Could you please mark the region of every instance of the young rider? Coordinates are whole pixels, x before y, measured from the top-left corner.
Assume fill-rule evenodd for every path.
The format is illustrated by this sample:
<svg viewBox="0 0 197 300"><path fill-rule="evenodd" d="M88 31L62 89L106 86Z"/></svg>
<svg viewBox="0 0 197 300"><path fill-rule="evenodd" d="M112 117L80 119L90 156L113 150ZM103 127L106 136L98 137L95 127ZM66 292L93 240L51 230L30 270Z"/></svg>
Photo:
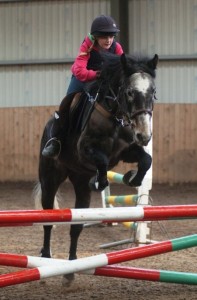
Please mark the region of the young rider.
<svg viewBox="0 0 197 300"><path fill-rule="evenodd" d="M100 69L102 61L101 57L99 54L100 51L105 51L119 55L123 54L123 49L119 43L115 41L115 37L119 31L115 22L110 16L101 15L93 20L91 27L90 33L85 38L80 47L78 56L76 58L71 68L72 74L71 80L67 91L67 95L73 93L82 92L84 88L85 83L95 80L100 74ZM57 158L61 150L61 141L58 139L58 135L60 128L59 122L60 114L56 111L51 131L52 138L47 142L42 152L42 155L49 158Z"/></svg>

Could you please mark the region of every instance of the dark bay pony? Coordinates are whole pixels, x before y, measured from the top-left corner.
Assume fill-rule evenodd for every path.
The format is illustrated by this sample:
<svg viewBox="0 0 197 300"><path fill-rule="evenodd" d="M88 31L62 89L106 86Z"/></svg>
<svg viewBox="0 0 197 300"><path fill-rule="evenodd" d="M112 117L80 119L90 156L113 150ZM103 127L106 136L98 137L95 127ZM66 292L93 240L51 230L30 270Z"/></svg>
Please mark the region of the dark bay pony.
<svg viewBox="0 0 197 300"><path fill-rule="evenodd" d="M107 171L111 169L121 161L129 163L138 162L138 168L137 174L130 171L124 175L124 183L131 186L139 186L151 165L152 159L144 150L142 146L146 146L151 138L152 133L151 128L151 120L156 89L154 81L156 68L158 60L158 54L152 58L134 57L123 54L122 56L108 55L104 59L100 78L88 86L86 93L82 93L80 100L75 107L73 103L77 96L73 94L67 96L62 103L67 103L60 106L60 111L64 116L62 123L62 128L64 128L66 119L67 126L61 138L62 144L61 152L58 158L54 159L43 157L41 153L43 148L50 136L50 131L53 119L49 120L45 127L41 142L39 169L39 183L36 190L37 197L40 197L43 209L52 209L54 206L54 200L60 184L68 178L73 185L76 197L75 204L75 208L88 208L90 204L91 191L101 191L108 185L107 176ZM79 224L77 225L71 225L70 233L71 243L70 241L69 260L76 259L77 244L78 238L84 225ZM44 226L44 243L40 254L44 257L51 257L50 246L50 239L52 226ZM88 101L88 105L81 104Z"/></svg>

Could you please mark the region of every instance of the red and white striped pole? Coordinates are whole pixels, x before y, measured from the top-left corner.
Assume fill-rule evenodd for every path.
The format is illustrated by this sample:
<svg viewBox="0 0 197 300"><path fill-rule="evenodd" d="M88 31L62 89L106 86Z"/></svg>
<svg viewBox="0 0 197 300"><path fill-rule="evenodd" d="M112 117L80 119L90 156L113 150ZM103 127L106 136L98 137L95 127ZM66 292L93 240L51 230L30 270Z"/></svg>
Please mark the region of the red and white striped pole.
<svg viewBox="0 0 197 300"><path fill-rule="evenodd" d="M0 264L5 265L11 265L21 267L34 267L37 263L38 267L29 270L25 270L7 274L0 275L0 287L3 287L37 280L49 277L54 276L73 273L78 272L82 272L86 270L94 269L108 265L115 264L131 260L150 256L168 252L175 251L191 247L197 246L197 234L195 235L187 236L150 245L147 245L140 247L122 250L93 256L70 261L57 260L53 259L37 258L25 256L6 254L1 253L0 258ZM51 260L51 263L48 261Z"/></svg>
<svg viewBox="0 0 197 300"><path fill-rule="evenodd" d="M197 205L175 205L173 206L155 206L135 207L131 207L101 208L75 209L49 210L14 210L0 211L0 226L17 225L32 225L36 223L45 225L45 223L49 224L53 223L74 222L74 223L81 222L93 222L97 221L108 222L139 221L169 220L173 219L190 218L197 218Z"/></svg>

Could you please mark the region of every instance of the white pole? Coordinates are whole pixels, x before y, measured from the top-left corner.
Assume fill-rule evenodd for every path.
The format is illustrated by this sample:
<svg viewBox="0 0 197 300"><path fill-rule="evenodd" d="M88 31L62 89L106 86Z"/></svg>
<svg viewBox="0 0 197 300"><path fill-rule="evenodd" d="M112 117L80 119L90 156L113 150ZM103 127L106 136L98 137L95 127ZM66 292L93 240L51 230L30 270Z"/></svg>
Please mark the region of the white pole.
<svg viewBox="0 0 197 300"><path fill-rule="evenodd" d="M152 164L150 168L147 172L143 180L142 184L138 189L138 205L136 206L146 206L150 204L149 201L149 192L152 188ZM146 222L138 222L137 225L135 240L136 243L140 245L146 244L148 241L148 237L150 237L150 225L149 227L150 222L144 221ZM152 137L149 143L145 148L144 146L144 150L152 157L153 139Z"/></svg>

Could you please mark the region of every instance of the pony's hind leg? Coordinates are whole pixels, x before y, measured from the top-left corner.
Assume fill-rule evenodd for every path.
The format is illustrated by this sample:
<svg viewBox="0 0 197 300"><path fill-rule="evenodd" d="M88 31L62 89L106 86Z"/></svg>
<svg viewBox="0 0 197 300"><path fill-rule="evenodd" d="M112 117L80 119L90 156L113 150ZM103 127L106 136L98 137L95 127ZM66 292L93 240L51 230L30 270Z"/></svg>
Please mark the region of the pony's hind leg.
<svg viewBox="0 0 197 300"><path fill-rule="evenodd" d="M41 200L43 209L53 209L54 207L54 201L56 193L58 189L59 185L58 186L50 185L49 182L46 186L46 187L42 185L42 195ZM40 253L42 257L46 257L50 258L52 256L51 251L50 244L52 227L54 226L50 225L46 225L44 226L43 227L44 231L44 235L43 246Z"/></svg>
<svg viewBox="0 0 197 300"><path fill-rule="evenodd" d="M59 170L55 167L55 162L51 159L41 158L40 162L39 171L39 175L41 191L41 202L43 209L53 209L54 207L54 202L56 195L57 192L60 185L66 178L66 174ZM45 225L44 227L43 225L44 233L44 237L43 246L41 250L41 256L44 257L51 257L50 241L51 237L52 225Z"/></svg>
<svg viewBox="0 0 197 300"><path fill-rule="evenodd" d="M85 177L81 175L75 175L69 177L74 187L76 197L75 206L76 209L83 208L89 208L90 203L91 193L89 186L89 181L90 177ZM69 260L72 260L77 259L77 250L78 240L81 232L83 228L83 224L77 224L75 225L71 225L70 230L70 241L69 256ZM74 279L74 274L67 274L69 275L64 275L63 284L64 285L66 285Z"/></svg>
<svg viewBox="0 0 197 300"><path fill-rule="evenodd" d="M53 198L52 194L51 196L47 198L47 194L44 189L40 182L39 181L34 189L33 193L35 204L36 209L42 209L53 208ZM40 254L42 257L46 257L50 258L51 257L50 246L50 238L51 234L52 226L43 226L44 232L44 237L43 246L40 252Z"/></svg>
<svg viewBox="0 0 197 300"><path fill-rule="evenodd" d="M69 177L74 187L76 199L75 203L75 207L76 209L83 208L89 208L91 195L91 191L89 187L89 181L90 177L89 176L87 177L83 175L77 175L77 177L73 178L74 176ZM70 232L70 239L71 239L70 243L69 256L69 260L72 260L77 258L77 245L78 239L83 228L83 224L79 224L75 225L71 225Z"/></svg>

